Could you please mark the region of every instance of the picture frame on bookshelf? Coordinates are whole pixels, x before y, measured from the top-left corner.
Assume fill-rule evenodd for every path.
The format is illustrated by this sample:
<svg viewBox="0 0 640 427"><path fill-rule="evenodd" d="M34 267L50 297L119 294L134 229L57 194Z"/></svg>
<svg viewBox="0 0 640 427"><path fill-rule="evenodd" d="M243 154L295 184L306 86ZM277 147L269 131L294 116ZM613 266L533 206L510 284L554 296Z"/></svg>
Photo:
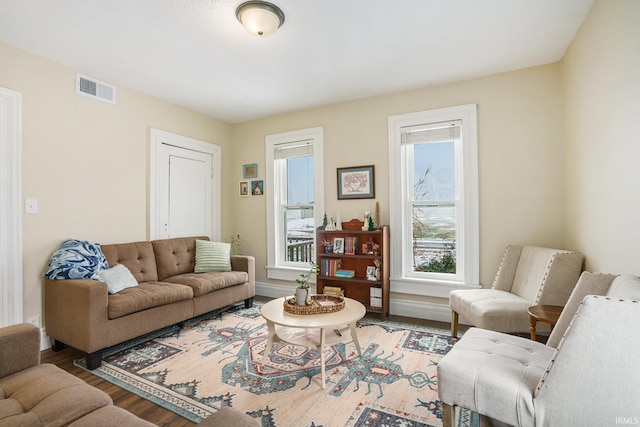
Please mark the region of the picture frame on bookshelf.
<svg viewBox="0 0 640 427"><path fill-rule="evenodd" d="M333 252L339 254L344 253L344 238L340 237L335 237L334 239Z"/></svg>
<svg viewBox="0 0 640 427"><path fill-rule="evenodd" d="M366 271L366 276L367 280L374 281L376 281L377 280L376 275L376 267L374 266L367 266Z"/></svg>

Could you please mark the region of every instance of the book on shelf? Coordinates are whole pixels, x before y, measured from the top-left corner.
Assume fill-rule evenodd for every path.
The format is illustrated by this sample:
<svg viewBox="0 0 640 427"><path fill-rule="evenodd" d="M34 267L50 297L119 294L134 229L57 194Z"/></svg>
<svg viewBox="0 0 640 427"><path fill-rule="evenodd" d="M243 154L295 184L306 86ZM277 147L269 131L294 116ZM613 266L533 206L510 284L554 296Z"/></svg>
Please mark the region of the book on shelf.
<svg viewBox="0 0 640 427"><path fill-rule="evenodd" d="M355 271L351 270L339 270L335 272L335 277L351 278L355 276Z"/></svg>
<svg viewBox="0 0 640 427"><path fill-rule="evenodd" d="M331 276L335 276L336 272L340 270L341 264L341 259L322 259L320 266L322 275Z"/></svg>
<svg viewBox="0 0 640 427"><path fill-rule="evenodd" d="M344 251L345 255L354 255L357 253L356 250L358 243L358 237L352 236L347 236L349 237L345 237L344 246Z"/></svg>

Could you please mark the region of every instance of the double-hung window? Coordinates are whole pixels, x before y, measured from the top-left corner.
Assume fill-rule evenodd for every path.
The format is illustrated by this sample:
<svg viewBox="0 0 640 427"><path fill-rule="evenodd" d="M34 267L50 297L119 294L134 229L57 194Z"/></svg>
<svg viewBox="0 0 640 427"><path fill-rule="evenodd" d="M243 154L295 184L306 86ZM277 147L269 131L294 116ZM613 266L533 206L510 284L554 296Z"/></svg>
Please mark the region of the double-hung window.
<svg viewBox="0 0 640 427"><path fill-rule="evenodd" d="M479 281L478 238L478 205L476 105L461 106L389 117L390 171L390 214L392 237L391 266L391 282L395 292L446 297L452 288L477 287Z"/></svg>
<svg viewBox="0 0 640 427"><path fill-rule="evenodd" d="M266 136L266 163L267 231L268 257L267 278L286 280L296 280L303 271L308 271L310 262L315 261L315 227L322 221L321 216L324 212L323 203L323 128L314 128Z"/></svg>

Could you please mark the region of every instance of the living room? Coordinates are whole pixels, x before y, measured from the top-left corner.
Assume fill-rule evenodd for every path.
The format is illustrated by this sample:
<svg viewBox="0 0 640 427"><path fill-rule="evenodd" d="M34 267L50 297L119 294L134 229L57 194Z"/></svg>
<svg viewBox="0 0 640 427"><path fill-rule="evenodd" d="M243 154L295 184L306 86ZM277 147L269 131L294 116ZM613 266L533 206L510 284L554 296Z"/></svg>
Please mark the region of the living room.
<svg viewBox="0 0 640 427"><path fill-rule="evenodd" d="M266 196L237 197L243 164L258 164L258 179L265 179L265 136L319 126L325 129L325 210L347 221L375 208L372 200L338 201L335 180L336 168L361 165L376 165L376 194L385 224L389 222L388 118L393 115L476 103L478 111L478 151L480 230L480 285L489 287L506 244L528 244L569 249L585 254L585 270L598 272L640 274L637 264L640 236L637 220L640 202L635 195L640 173L636 160L640 155L634 124L640 113L640 26L640 4L632 0L596 0L560 61L486 76L301 110L233 124L133 90L117 81L118 99L116 106L76 95L72 82L81 71L5 43L0 43L0 86L22 94L22 198L38 200L38 213L22 215L22 304L16 319L43 318L43 277L49 258L64 239L72 237L105 244L149 240L149 129L159 129L219 145L222 150L220 225L222 240L237 232L245 242L245 252L255 256L257 295L295 287L295 283L267 279ZM440 320L449 313L446 298L392 292L391 313ZM2 284L6 293L15 285Z"/></svg>
<svg viewBox="0 0 640 427"><path fill-rule="evenodd" d="M337 201L334 173L337 167L376 164L376 199L380 204L384 222L388 222L388 117L397 114L472 103L478 104L480 231L480 284L489 287L504 247L511 242L568 248L585 254L587 271L636 273L637 233L635 214L638 201L632 197L637 170L633 164L639 146L633 143L633 119L638 111L638 30L633 22L638 12L635 2L595 2L561 62L463 81L289 113L231 125L119 85L117 106L78 96L67 86L79 71L5 44L1 45L2 68L0 85L23 94L23 198L39 200L39 213L23 215L23 319L42 315L42 278L48 259L63 239L74 237L107 244L148 239L148 166L149 128L156 128L221 145L223 154L222 183L221 210L221 238L227 238L235 230L246 243L247 251L256 257L256 282L259 287L280 283L266 278L267 250L265 227L265 197L237 198L237 184L242 178L242 164L258 163L261 179L265 161L264 136L318 125L325 128L325 211L339 213L344 221L374 209L372 200ZM392 311L418 304L435 311L447 301L422 296L392 295ZM366 141L366 145L350 144L346 141Z"/></svg>

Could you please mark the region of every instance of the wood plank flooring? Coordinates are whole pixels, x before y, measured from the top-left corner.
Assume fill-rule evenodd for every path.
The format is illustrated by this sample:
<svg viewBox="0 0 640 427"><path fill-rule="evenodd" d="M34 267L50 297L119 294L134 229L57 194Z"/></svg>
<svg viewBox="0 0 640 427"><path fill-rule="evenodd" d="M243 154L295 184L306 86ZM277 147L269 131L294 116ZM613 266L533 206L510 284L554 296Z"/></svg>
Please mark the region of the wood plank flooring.
<svg viewBox="0 0 640 427"><path fill-rule="evenodd" d="M50 349L41 352L41 363L51 363L70 373L110 395L115 405L124 409L158 426L195 426L196 424L176 414L94 375L89 372L74 365L72 361L85 357L83 352L68 347L58 352L54 352ZM389 320L417 325L446 329L450 328L450 323L437 322L400 316L390 316ZM256 301L268 301L268 298L256 297ZM461 332L466 329L461 325Z"/></svg>

